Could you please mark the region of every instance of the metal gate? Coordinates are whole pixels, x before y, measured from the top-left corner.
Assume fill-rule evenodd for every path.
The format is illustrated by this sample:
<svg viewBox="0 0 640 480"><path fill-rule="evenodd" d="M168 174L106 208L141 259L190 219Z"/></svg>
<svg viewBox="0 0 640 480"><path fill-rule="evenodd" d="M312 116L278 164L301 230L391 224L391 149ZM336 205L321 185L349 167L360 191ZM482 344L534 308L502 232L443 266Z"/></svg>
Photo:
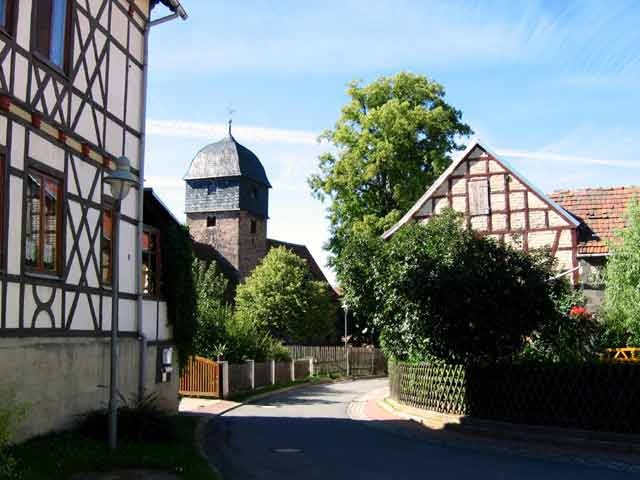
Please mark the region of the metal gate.
<svg viewBox="0 0 640 480"><path fill-rule="evenodd" d="M220 371L219 364L212 360L203 357L195 356L188 359L180 378L180 383L179 394L185 396L210 397L220 398Z"/></svg>

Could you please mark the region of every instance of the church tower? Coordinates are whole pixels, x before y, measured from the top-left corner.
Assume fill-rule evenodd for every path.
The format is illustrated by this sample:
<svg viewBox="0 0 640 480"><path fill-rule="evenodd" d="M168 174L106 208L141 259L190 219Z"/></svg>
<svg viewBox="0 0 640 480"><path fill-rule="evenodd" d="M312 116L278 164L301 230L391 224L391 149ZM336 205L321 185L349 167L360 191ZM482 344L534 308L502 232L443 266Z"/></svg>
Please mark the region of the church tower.
<svg viewBox="0 0 640 480"><path fill-rule="evenodd" d="M231 133L230 121L228 136L222 140L204 147L194 157L184 178L186 182L186 194L185 211L191 234L195 241L212 245L236 270L241 282L267 253L268 192L271 187L262 164L254 153L237 142Z"/></svg>

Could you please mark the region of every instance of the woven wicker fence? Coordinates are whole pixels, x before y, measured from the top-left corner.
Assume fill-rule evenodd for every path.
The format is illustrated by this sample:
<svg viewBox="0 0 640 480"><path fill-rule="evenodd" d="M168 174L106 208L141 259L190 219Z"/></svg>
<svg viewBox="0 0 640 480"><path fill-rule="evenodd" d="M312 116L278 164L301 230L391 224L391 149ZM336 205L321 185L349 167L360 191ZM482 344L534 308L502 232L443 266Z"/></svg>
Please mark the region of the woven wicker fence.
<svg viewBox="0 0 640 480"><path fill-rule="evenodd" d="M444 413L463 414L479 418L518 423L626 433L640 433L640 364L590 364L571 366L551 365L504 365L468 368L452 365L410 364L396 364L390 366L391 395L395 400L408 405Z"/></svg>

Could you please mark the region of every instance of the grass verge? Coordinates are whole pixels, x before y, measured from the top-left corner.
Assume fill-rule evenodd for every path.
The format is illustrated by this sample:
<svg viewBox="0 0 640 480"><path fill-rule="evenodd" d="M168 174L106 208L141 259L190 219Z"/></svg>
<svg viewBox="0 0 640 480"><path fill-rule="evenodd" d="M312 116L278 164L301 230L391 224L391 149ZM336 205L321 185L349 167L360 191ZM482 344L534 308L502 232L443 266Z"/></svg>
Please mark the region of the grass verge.
<svg viewBox="0 0 640 480"><path fill-rule="evenodd" d="M8 451L17 461L22 480L67 480L70 475L83 472L106 472L131 468L140 468L171 472L185 480L218 480L198 451L195 444L194 433L199 418L179 415L172 418L176 425L176 439L170 441L149 443L139 442L122 443L114 453L109 450L106 443L86 437L73 431L39 437L13 447Z"/></svg>

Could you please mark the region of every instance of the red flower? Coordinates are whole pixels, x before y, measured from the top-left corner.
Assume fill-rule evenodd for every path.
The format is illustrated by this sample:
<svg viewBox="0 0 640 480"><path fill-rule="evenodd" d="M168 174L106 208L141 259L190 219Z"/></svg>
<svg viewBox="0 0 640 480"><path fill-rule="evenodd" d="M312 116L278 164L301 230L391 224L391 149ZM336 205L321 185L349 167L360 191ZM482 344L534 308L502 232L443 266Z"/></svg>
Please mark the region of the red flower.
<svg viewBox="0 0 640 480"><path fill-rule="evenodd" d="M575 317L585 317L589 316L589 313L585 307L581 306L573 306L570 311L568 315Z"/></svg>

